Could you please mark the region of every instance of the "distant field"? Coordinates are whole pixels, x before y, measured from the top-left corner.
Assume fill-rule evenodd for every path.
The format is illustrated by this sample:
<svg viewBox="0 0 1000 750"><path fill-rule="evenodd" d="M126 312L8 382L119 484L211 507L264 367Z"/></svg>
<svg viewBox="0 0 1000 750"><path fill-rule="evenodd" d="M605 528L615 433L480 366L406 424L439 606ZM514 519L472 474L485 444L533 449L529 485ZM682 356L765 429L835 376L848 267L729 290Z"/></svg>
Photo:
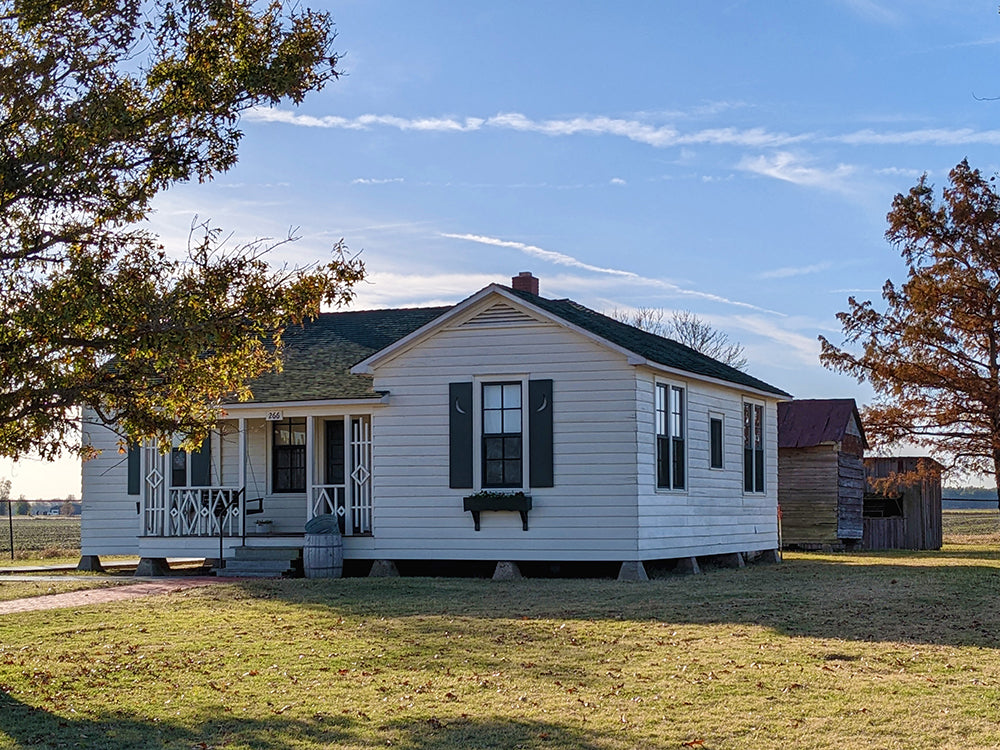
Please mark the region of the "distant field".
<svg viewBox="0 0 1000 750"><path fill-rule="evenodd" d="M966 545L966 544L987 545L1000 544L1000 513L995 507L990 510L943 510L943 535L945 544Z"/></svg>
<svg viewBox="0 0 1000 750"><path fill-rule="evenodd" d="M39 553L44 552L48 555L55 555L57 551L78 553L80 548L80 517L43 517L13 516L14 547L15 557L40 557ZM0 515L0 558L10 559L10 534L7 517Z"/></svg>

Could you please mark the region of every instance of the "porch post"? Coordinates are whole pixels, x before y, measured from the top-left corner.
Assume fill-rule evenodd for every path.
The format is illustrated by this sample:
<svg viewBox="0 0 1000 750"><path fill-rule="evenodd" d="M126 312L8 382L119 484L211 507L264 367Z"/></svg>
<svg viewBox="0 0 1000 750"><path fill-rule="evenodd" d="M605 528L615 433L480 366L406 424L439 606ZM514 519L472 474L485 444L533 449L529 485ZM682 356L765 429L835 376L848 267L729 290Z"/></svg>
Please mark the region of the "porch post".
<svg viewBox="0 0 1000 750"><path fill-rule="evenodd" d="M353 435L352 416L348 413L344 418L344 428L345 432L344 445L345 456L344 461L344 533L351 536L354 532L352 511L354 490L352 477L353 469Z"/></svg>
<svg viewBox="0 0 1000 750"><path fill-rule="evenodd" d="M238 421L238 453L239 457L238 466L238 484L239 488L243 489L245 495L246 487L246 418L240 417Z"/></svg>
<svg viewBox="0 0 1000 750"><path fill-rule="evenodd" d="M310 415L306 419L306 509L306 520L312 520L314 507L313 504L316 459L315 448L316 443L315 436L315 416Z"/></svg>
<svg viewBox="0 0 1000 750"><path fill-rule="evenodd" d="M246 506L247 498L246 475L246 420L243 416L238 419L238 480L237 484L240 491L240 545L246 545Z"/></svg>

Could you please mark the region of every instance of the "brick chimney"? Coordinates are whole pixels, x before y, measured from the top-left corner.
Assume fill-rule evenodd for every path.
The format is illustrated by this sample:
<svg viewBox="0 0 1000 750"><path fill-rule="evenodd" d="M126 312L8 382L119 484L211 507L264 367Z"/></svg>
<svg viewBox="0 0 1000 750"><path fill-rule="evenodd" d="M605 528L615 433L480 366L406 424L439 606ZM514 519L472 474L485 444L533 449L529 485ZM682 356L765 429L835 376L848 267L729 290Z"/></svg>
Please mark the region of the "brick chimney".
<svg viewBox="0 0 1000 750"><path fill-rule="evenodd" d="M533 276L530 271L521 272L512 278L511 287L518 291L527 292L535 295L539 295L539 279Z"/></svg>

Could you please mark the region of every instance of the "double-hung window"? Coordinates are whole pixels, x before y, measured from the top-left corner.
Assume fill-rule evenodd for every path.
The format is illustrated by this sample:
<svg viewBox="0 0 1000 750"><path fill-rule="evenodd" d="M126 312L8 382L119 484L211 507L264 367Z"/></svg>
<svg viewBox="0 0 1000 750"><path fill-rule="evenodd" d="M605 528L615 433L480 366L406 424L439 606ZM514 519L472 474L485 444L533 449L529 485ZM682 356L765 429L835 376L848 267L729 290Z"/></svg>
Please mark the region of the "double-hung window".
<svg viewBox="0 0 1000 750"><path fill-rule="evenodd" d="M744 456L743 460L744 478L744 493L761 493L765 491L764 427L764 408L762 404L750 402L744 402L743 409Z"/></svg>
<svg viewBox="0 0 1000 750"><path fill-rule="evenodd" d="M510 383L482 383L482 487L487 488L519 488L523 485L522 395L520 382Z"/></svg>
<svg viewBox="0 0 1000 750"><path fill-rule="evenodd" d="M686 425L685 402L685 389L675 384L657 383L656 388L655 414L656 428L656 463L658 488L679 490L685 488L685 468L686 464L685 445Z"/></svg>
<svg viewBox="0 0 1000 750"><path fill-rule="evenodd" d="M272 422L272 491L276 493L305 492L306 488L306 417L298 417Z"/></svg>

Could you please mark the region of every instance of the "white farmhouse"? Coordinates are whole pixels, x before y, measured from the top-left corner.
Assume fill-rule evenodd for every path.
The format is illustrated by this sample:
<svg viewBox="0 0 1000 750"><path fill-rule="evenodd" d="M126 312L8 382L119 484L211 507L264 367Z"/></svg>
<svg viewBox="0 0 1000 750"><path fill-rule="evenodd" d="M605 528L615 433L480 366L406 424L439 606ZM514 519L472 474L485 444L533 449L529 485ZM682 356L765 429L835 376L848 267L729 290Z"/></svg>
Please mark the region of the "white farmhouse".
<svg viewBox="0 0 1000 750"><path fill-rule="evenodd" d="M306 326L287 330L284 371L255 381L252 402L227 404L219 426L199 452L161 455L151 446L120 454L114 425L98 424L89 412L83 438L102 452L83 466L82 566L99 566L99 555L140 555L146 573L164 569L167 557L231 558L253 548L301 549L305 522L317 514L333 513L340 519L345 562L378 561L378 570L417 561L621 562L623 574L644 577L643 562L673 560L697 568L697 557L767 552L777 549L777 402L789 394L672 341L625 325L567 299L551 300L538 295L538 280L524 272L510 286L490 285L453 307L396 309L324 314Z"/></svg>

